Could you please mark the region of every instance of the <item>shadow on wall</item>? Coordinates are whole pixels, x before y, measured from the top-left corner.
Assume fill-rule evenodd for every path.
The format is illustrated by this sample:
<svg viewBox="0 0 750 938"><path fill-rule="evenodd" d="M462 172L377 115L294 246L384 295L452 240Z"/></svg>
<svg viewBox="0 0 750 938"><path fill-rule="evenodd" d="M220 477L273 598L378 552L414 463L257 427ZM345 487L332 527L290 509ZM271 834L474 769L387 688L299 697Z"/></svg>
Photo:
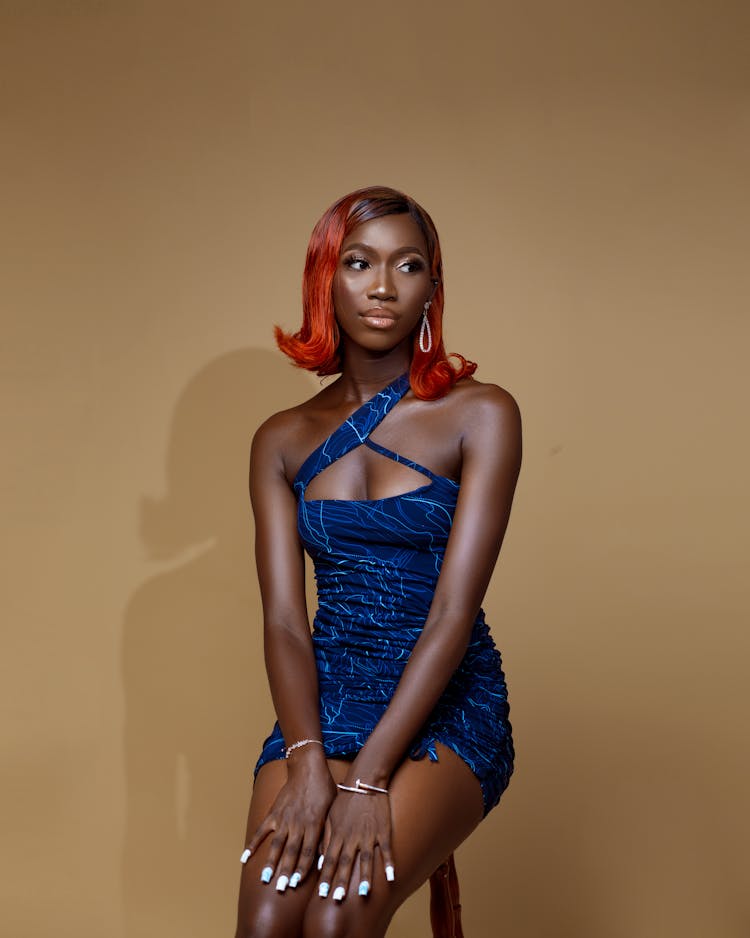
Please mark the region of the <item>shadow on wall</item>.
<svg viewBox="0 0 750 938"><path fill-rule="evenodd" d="M122 869L126 938L232 934L242 845L254 763L274 720L263 664L261 608L254 563L252 519L248 490L249 446L255 429L271 413L293 405L316 393L309 377L271 352L247 349L227 354L210 363L190 381L177 403L168 443L166 494L160 498L144 497L139 507L141 534L150 560L168 565L138 587L125 611L122 654L126 715L124 743L127 778L127 822Z"/></svg>

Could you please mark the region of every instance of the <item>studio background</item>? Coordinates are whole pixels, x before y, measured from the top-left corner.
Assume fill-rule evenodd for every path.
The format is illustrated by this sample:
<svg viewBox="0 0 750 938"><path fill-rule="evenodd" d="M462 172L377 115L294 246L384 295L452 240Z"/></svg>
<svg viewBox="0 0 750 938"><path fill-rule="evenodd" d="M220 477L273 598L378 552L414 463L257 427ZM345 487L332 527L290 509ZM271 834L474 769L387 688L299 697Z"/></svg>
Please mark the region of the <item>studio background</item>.
<svg viewBox="0 0 750 938"><path fill-rule="evenodd" d="M517 757L515 774L498 807L457 854L467 938L735 938L748 930L747 567L747 250L749 122L748 6L740 2L525 3L264 4L20 0L0 3L1 271L4 549L1 933L14 938L167 938L232 935L251 770L273 717L263 666L247 477L249 440L264 417L314 394L321 385L276 351L271 326L298 327L303 256L313 223L335 198L359 186L384 183L408 191L433 214L446 260L446 346L480 363L476 378L500 384L516 396L524 421L524 459L509 528L484 608L506 668ZM388 938L429 935L424 889L398 914Z"/></svg>

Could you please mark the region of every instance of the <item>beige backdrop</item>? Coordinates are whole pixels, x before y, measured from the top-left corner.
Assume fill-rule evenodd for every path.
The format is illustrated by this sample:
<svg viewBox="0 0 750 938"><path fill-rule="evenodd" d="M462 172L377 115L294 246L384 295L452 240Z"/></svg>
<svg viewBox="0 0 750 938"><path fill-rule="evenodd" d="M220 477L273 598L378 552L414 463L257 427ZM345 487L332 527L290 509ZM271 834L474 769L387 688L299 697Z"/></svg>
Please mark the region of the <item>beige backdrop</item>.
<svg viewBox="0 0 750 938"><path fill-rule="evenodd" d="M246 473L250 436L263 417L316 392L317 378L291 368L272 343L272 324L298 325L303 257L311 226L333 199L357 186L381 182L405 189L429 208L441 232L446 260L447 345L480 362L477 378L508 387L522 407L525 436L524 462L505 545L484 606L506 666L517 755L516 772L500 806L458 854L468 938L728 938L748 934L747 565L748 145L750 134L747 3L739 2L532 3L402 4L1 0L2 274L4 577L1 935L11 938L178 938L231 935L250 774L272 714L264 676ZM428 936L426 889L400 912L388 937Z"/></svg>

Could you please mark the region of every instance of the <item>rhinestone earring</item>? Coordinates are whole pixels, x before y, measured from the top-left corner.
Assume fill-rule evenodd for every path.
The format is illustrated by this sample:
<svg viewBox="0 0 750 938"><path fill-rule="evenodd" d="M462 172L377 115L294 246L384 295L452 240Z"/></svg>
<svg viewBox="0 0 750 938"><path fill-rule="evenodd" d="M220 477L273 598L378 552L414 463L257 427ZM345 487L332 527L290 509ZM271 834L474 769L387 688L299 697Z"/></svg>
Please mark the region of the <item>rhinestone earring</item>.
<svg viewBox="0 0 750 938"><path fill-rule="evenodd" d="M430 326L428 318L428 311L431 304L431 300L428 300L424 306L422 317L422 322L419 337L419 344L420 350L424 353L429 352L432 347L432 339ZM427 344L425 347L424 340L425 332L427 336Z"/></svg>

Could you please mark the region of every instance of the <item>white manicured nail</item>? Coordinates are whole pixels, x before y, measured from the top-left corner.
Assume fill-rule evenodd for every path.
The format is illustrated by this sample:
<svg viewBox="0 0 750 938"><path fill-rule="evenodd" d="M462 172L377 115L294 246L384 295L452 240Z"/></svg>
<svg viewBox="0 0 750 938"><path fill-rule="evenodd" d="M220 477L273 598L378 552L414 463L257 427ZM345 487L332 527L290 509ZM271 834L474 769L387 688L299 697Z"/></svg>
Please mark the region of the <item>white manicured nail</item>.
<svg viewBox="0 0 750 938"><path fill-rule="evenodd" d="M300 872L295 872L292 876L289 882L289 886L292 888L296 888L300 882L302 877Z"/></svg>
<svg viewBox="0 0 750 938"><path fill-rule="evenodd" d="M385 871L387 881L391 882L395 880L395 874L394 867L391 865L386 866Z"/></svg>
<svg viewBox="0 0 750 938"><path fill-rule="evenodd" d="M368 881L362 881L359 885L358 894L361 896L365 896L369 894L370 885Z"/></svg>
<svg viewBox="0 0 750 938"><path fill-rule="evenodd" d="M250 857L251 856L251 852L249 849L245 849L242 854L240 858L241 864L245 864Z"/></svg>
<svg viewBox="0 0 750 938"><path fill-rule="evenodd" d="M324 855L321 854L318 861L317 866L317 870L321 870L324 863L324 859L325 859Z"/></svg>
<svg viewBox="0 0 750 938"><path fill-rule="evenodd" d="M342 886L338 886L335 890L332 897L334 901L342 901L345 895L345 888Z"/></svg>
<svg viewBox="0 0 750 938"><path fill-rule="evenodd" d="M265 883L269 883L272 877L273 873L273 868L268 866L263 869L260 877L261 881Z"/></svg>
<svg viewBox="0 0 750 938"><path fill-rule="evenodd" d="M329 884L325 882L321 882L319 886L318 894L322 897L327 897L329 890Z"/></svg>
<svg viewBox="0 0 750 938"><path fill-rule="evenodd" d="M281 875L278 879L276 885L276 890L282 893L286 889L289 882L289 878L285 875Z"/></svg>

